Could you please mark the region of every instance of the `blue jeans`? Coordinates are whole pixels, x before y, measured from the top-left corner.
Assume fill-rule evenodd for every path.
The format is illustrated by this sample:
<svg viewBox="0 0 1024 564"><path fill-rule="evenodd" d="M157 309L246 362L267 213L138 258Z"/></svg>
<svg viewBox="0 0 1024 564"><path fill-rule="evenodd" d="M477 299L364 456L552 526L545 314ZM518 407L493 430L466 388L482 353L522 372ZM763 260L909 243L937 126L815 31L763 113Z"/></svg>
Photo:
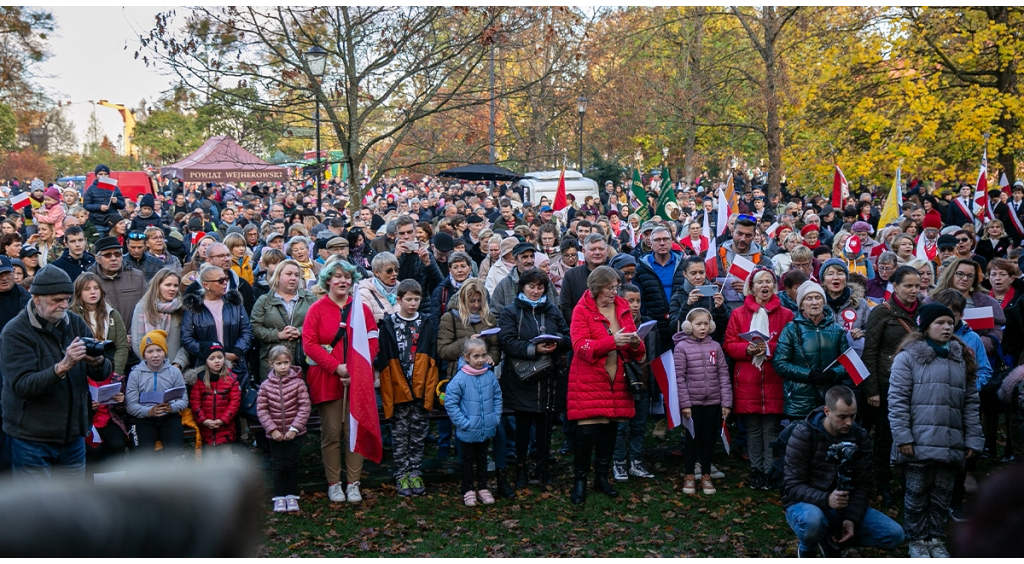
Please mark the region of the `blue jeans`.
<svg viewBox="0 0 1024 564"><path fill-rule="evenodd" d="M809 550L825 539L838 517L836 510L823 511L815 505L801 502L789 506L786 510L786 520L796 534L802 551ZM890 550L898 547L904 541L904 532L900 525L884 514L876 510L868 508L860 524L855 526L854 536L843 545L854 546L873 547ZM836 523L837 530L841 526Z"/></svg>
<svg viewBox="0 0 1024 564"><path fill-rule="evenodd" d="M7 440L10 444L11 461L13 474L16 479L28 482L44 482L51 477L58 476L84 480L85 474L85 455L86 451L84 438L80 437L64 444L55 444L23 440L8 436Z"/></svg>
<svg viewBox="0 0 1024 564"><path fill-rule="evenodd" d="M613 455L614 461L621 462L627 460L627 445L629 460L638 461L642 458L643 448L646 431L646 423L650 408L650 399L648 393L634 395L635 415L627 421L618 424L615 447Z"/></svg>

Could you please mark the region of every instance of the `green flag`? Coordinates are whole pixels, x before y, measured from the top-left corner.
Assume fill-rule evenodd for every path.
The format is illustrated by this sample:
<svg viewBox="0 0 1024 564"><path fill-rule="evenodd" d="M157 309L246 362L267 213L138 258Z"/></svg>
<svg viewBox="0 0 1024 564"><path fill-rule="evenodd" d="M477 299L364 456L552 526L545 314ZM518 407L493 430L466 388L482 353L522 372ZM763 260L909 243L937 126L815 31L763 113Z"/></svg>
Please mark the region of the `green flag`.
<svg viewBox="0 0 1024 564"><path fill-rule="evenodd" d="M632 183L630 191L630 208L632 212L637 214L642 222L648 221L650 218L647 202L647 194L638 168L634 168Z"/></svg>
<svg viewBox="0 0 1024 564"><path fill-rule="evenodd" d="M657 211L656 215L667 221L672 219L664 207L670 202L677 204L674 190L672 188L672 183L669 169L664 164L661 175L662 179L659 193Z"/></svg>

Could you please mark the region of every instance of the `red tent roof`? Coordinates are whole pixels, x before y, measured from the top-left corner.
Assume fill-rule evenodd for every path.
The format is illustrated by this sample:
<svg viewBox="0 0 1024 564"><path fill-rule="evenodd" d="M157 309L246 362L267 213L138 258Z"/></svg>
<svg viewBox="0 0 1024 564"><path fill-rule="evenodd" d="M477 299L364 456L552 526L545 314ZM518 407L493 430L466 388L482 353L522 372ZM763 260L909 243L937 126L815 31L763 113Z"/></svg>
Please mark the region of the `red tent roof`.
<svg viewBox="0 0 1024 564"><path fill-rule="evenodd" d="M165 177L174 178L188 182L282 182L288 179L287 168L273 165L257 157L240 146L230 136L216 136L210 138L199 148L185 159L173 164L161 167L161 174Z"/></svg>

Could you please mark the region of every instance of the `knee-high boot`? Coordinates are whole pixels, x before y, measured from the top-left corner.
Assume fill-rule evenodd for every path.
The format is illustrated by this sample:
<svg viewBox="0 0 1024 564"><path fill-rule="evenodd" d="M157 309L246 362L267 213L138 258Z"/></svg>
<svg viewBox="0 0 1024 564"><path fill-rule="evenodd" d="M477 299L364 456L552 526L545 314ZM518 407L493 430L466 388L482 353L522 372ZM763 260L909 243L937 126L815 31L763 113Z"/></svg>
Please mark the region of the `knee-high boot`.
<svg viewBox="0 0 1024 564"><path fill-rule="evenodd" d="M591 459L597 434L597 430L594 425L584 425L578 427L575 434L574 461L574 483L571 494L571 503L582 506L586 499L586 482L591 463Z"/></svg>
<svg viewBox="0 0 1024 564"><path fill-rule="evenodd" d="M594 489L610 497L618 497L618 493L611 485L608 480L608 474L611 468L613 454L615 445L617 425L615 422L598 425L600 427L595 448L595 457L594 466L595 472Z"/></svg>

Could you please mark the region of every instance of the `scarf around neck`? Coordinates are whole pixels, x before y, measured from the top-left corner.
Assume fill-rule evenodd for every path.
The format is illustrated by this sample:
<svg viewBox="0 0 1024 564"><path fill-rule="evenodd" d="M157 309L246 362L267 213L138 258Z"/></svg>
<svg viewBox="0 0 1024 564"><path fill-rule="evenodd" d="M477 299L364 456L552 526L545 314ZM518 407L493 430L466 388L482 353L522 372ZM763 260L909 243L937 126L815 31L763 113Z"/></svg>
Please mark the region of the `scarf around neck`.
<svg viewBox="0 0 1024 564"><path fill-rule="evenodd" d="M374 277L373 282L377 290L386 298L390 305L394 306L397 302L397 285L385 286L378 278Z"/></svg>
<svg viewBox="0 0 1024 564"><path fill-rule="evenodd" d="M547 302L547 295L543 295L537 300L531 300L522 292L518 293L518 298L525 302L533 307L536 307Z"/></svg>
<svg viewBox="0 0 1024 564"><path fill-rule="evenodd" d="M473 376L479 376L485 374L489 370L486 365L479 369L473 369L470 365L466 364L460 369L468 375Z"/></svg>
<svg viewBox="0 0 1024 564"><path fill-rule="evenodd" d="M852 294L852 289L847 285L840 294L838 298L833 299L828 291L825 292L826 296L826 301L829 307L837 314L843 306L848 302Z"/></svg>

